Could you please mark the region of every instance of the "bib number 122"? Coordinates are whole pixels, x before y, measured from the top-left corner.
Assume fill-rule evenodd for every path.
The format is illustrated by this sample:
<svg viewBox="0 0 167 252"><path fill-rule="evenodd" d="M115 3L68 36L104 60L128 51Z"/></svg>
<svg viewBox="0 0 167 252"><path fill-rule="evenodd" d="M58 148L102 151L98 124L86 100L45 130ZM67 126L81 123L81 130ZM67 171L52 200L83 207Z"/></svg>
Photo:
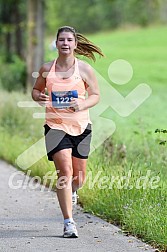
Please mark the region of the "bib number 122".
<svg viewBox="0 0 167 252"><path fill-rule="evenodd" d="M64 104L71 102L72 97L56 97L56 103L59 104L63 104L66 103Z"/></svg>

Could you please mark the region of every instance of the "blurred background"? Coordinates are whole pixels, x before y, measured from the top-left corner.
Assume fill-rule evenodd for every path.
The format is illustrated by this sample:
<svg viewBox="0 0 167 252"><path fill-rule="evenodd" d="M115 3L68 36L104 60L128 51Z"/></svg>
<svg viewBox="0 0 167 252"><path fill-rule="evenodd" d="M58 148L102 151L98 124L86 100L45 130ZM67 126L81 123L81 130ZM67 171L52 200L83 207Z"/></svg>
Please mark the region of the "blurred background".
<svg viewBox="0 0 167 252"><path fill-rule="evenodd" d="M167 0L112 0L72 0L68 1L64 0L59 1L57 0L0 0L0 40L1 44L0 51L0 87L9 91L14 90L21 90L25 92L31 89L34 80L32 77L32 71L38 71L41 65L46 60L45 40L50 44L50 49L54 49L51 43L53 41L48 42L47 38L55 38L57 27L64 25L69 25L75 27L78 32L86 34L92 34L102 31L106 31L110 32L119 28L132 28L137 26L146 27L152 25L163 24L167 23Z"/></svg>

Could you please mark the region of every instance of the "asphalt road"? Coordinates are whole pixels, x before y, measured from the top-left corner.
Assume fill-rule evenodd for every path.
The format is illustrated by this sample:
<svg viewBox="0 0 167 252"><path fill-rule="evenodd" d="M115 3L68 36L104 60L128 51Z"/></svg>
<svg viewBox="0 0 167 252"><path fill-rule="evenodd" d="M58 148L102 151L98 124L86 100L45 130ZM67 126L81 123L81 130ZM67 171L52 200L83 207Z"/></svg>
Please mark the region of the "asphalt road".
<svg viewBox="0 0 167 252"><path fill-rule="evenodd" d="M0 252L51 252L56 251L67 252L97 252L141 252L146 251L151 252L156 251L148 245L133 237L123 235L119 228L104 221L97 217L83 212L83 211L78 205L74 210L74 218L76 222L79 235L79 238L75 239L62 238L63 228L63 221L57 199L56 193L47 189L43 190L39 185L37 189L32 189L26 181L28 178L21 172L16 176L15 183L13 178L17 170L3 161L0 161L0 190L1 194L0 199ZM23 186L18 189L12 189L11 186L18 186L20 180L20 184L24 181Z"/></svg>

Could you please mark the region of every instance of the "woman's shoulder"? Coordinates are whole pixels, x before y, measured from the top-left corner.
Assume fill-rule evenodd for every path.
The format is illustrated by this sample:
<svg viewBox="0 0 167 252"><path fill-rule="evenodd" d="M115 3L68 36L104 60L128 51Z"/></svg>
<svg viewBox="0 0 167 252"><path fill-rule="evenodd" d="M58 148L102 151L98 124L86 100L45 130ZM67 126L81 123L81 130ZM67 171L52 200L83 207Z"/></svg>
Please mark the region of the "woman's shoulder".
<svg viewBox="0 0 167 252"><path fill-rule="evenodd" d="M41 68L41 71L44 72L49 72L55 60L52 60L52 61L44 63Z"/></svg>
<svg viewBox="0 0 167 252"><path fill-rule="evenodd" d="M86 62L82 60L79 60L78 58L78 66L80 74L83 80L86 81L90 78L91 78L92 74L94 75L94 71L91 65Z"/></svg>
<svg viewBox="0 0 167 252"><path fill-rule="evenodd" d="M78 64L79 70L89 70L93 68L90 66L91 65L86 62L82 60L78 59L76 60L78 60Z"/></svg>
<svg viewBox="0 0 167 252"><path fill-rule="evenodd" d="M80 74L86 76L84 75L88 76L94 72L92 66L86 62L82 60L78 59L78 66Z"/></svg>

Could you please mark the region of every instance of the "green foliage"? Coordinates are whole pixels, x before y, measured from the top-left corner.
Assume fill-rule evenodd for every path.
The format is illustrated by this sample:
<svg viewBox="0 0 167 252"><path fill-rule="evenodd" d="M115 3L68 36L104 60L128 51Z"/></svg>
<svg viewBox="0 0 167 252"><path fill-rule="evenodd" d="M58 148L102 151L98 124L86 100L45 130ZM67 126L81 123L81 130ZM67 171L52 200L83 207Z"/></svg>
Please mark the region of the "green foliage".
<svg viewBox="0 0 167 252"><path fill-rule="evenodd" d="M25 89L26 75L26 63L17 56L15 55L13 55L11 63L4 63L2 57L1 59L0 66L1 64L0 73L0 87L8 91L12 91L12 90L22 91Z"/></svg>
<svg viewBox="0 0 167 252"><path fill-rule="evenodd" d="M155 0L151 1L140 0L130 0L126 1L122 0L102 0L104 1L96 0L84 0L86 1L78 0L71 0L67 5L65 0L55 2L54 0L51 0L46 2L46 11L47 29L49 33L55 33L58 26L69 25L75 27L80 33L84 32L88 33L106 29L116 28L128 24L146 26L161 19L161 13L160 9L163 7L164 1Z"/></svg>
<svg viewBox="0 0 167 252"><path fill-rule="evenodd" d="M153 164L146 164L144 160L138 159L134 162L129 160L125 165L116 165L112 162L105 164L99 156L95 155L90 160L88 167L87 174L93 173L92 179L89 175L83 188L79 192L81 203L86 211L93 212L93 213L106 219L110 222L116 224L120 223L125 233L130 233L143 239L144 241L149 242L156 246L157 246L157 242L161 248L165 248L167 230L166 228L167 224L166 217L167 212L166 208L167 208L165 180L163 178L163 174L159 174L158 169L162 169L160 165L156 167L157 171L153 171ZM154 177L161 181L157 185L156 189L150 188L149 181L146 187L142 188L143 182L149 169L150 171L150 182ZM126 183L122 179L128 178L129 171L131 171L131 175L129 181L129 186L126 187ZM97 177L98 172L102 172L92 189L90 181L95 181ZM137 186L139 179L141 188ZM108 179L106 184L104 178Z"/></svg>
<svg viewBox="0 0 167 252"><path fill-rule="evenodd" d="M3 52L4 56L5 62L12 62L12 54L15 54L19 56L23 59L24 57L25 39L26 23L27 23L25 18L26 14L26 6L25 1L21 0L17 0L17 1L12 0L4 1L6 0L1 0L0 3L0 41L2 45L0 50Z"/></svg>
<svg viewBox="0 0 167 252"><path fill-rule="evenodd" d="M1 91L0 96L0 123L1 127L11 134L13 135L17 135L24 138L25 138L27 142L29 138L33 141L34 141L42 136L43 130L42 125L42 121L39 119L34 122L33 113L38 111L39 112L43 113L45 108L41 107L34 108L24 107L19 107L18 103L24 101L28 101L32 102L32 98L31 98L30 94L24 94L21 92L16 92L12 91L12 92Z"/></svg>
<svg viewBox="0 0 167 252"><path fill-rule="evenodd" d="M163 12L166 16L165 10L166 6L165 0L154 0L150 1L140 0L130 0L126 1L122 0L103 0L105 1L97 0L72 0L67 3L65 0L60 1L48 0L43 4L47 34L54 36L58 27L64 25L70 25L75 27L78 32L85 33L93 33L101 30L106 31L120 27L126 27L126 25L138 25L145 26L163 20L165 23ZM0 51L3 55L4 63L0 57L0 63L1 67L0 72L1 76L0 81L0 87L2 87L9 91L25 89L26 77L26 66L24 60L20 60L19 58L24 59L26 52L26 45L28 45L27 28L28 30L27 21L28 14L24 0L18 0L16 4L14 0L7 1L1 0L0 3L0 41L2 45ZM5 62L11 63L7 66ZM34 40L34 46L37 41ZM18 55L19 57L12 55Z"/></svg>

